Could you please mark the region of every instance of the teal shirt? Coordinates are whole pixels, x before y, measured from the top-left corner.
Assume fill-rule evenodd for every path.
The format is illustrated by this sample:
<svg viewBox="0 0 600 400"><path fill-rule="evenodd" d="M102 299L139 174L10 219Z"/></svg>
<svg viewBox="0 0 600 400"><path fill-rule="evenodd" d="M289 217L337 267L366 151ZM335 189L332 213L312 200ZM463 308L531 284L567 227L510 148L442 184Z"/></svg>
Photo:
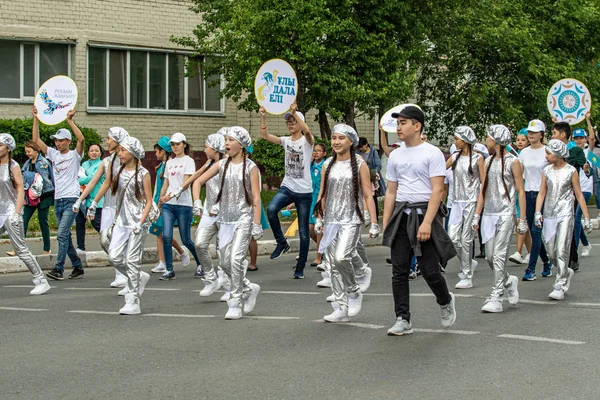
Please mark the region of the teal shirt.
<svg viewBox="0 0 600 400"><path fill-rule="evenodd" d="M161 162L161 163L158 169L157 167L156 174L155 187L153 199L154 203L158 204L160 197L160 195L164 181L164 177L161 179L160 177L163 173L165 169L165 162Z"/></svg>
<svg viewBox="0 0 600 400"><path fill-rule="evenodd" d="M99 158L95 160L88 160L84 162L81 166L85 172L85 177L79 178L79 186L86 186L91 180L102 162L103 161ZM90 206L105 180L105 176L102 177L95 186L86 200L86 206L89 207ZM103 197L98 203L97 208L102 208L104 199Z"/></svg>

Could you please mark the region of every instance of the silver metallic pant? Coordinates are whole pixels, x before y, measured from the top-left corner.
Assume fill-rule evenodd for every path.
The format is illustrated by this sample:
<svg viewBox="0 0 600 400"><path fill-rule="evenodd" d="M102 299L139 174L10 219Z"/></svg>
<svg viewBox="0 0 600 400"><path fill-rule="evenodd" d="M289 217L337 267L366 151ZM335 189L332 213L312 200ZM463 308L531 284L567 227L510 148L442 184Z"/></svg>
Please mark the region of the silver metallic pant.
<svg viewBox="0 0 600 400"><path fill-rule="evenodd" d="M238 299L241 303L243 293L251 291L250 282L245 276L244 265L244 261L248 251L251 238L251 230L252 222L240 223L235 230L232 240L225 246L219 250L221 266L224 272L230 278L230 286L231 299Z"/></svg>
<svg viewBox="0 0 600 400"><path fill-rule="evenodd" d="M100 243L101 247L105 253L109 254L109 250L111 238L109 234L110 230L112 229L105 229L100 232Z"/></svg>
<svg viewBox="0 0 600 400"><path fill-rule="evenodd" d="M491 297L502 297L504 293L504 289L509 285L509 275L506 269L509 255L509 250L512 234L514 230L515 224L514 216L503 216L499 217L495 234L490 240L485 243L486 259L490 267L494 273L494 279L492 289Z"/></svg>
<svg viewBox="0 0 600 400"><path fill-rule="evenodd" d="M461 221L457 224L450 224L448 227L448 233L457 252L457 255L460 261L462 273L470 280L473 276L473 272L471 268L472 253L471 253L474 237L474 231L472 228L472 223L475 213L476 207L476 203L469 203L464 206Z"/></svg>
<svg viewBox="0 0 600 400"><path fill-rule="evenodd" d="M25 236L23 226L23 221L21 218L18 224L14 225L10 223L10 218L7 218L2 228L0 228L0 235L4 229L9 237L14 250L19 259L25 264L32 274L34 279L39 279L44 277L43 273L38 263L28 248L25 240Z"/></svg>
<svg viewBox="0 0 600 400"><path fill-rule="evenodd" d="M369 264L369 261L367 255L366 248L363 242L359 233L358 241L356 247L357 248L353 251L352 258L352 264L354 268L355 277L357 278L362 277L365 273L365 271Z"/></svg>
<svg viewBox="0 0 600 400"><path fill-rule="evenodd" d="M363 265L362 260L358 254L357 247L361 232L361 225L351 225L341 225L335 238L328 247L325 256L331 266L331 273L332 287L335 300L338 304L348 306L347 293L359 291L359 287L356 278L353 255L360 261L359 265Z"/></svg>
<svg viewBox="0 0 600 400"><path fill-rule="evenodd" d="M200 264L205 273L204 282L211 283L216 281L218 277L212 263L212 259L209 250L210 241L211 241L213 237L217 237L219 226L218 222L216 222L211 225L199 228L196 232L195 241L195 245ZM217 239L217 249L218 247L218 237Z"/></svg>
<svg viewBox="0 0 600 400"><path fill-rule="evenodd" d="M567 281L570 256L570 248L574 226L574 217L568 217L559 222L558 223L556 233L553 239L548 242L544 239L547 252L550 259L556 268L556 273L555 286L557 285L563 287L566 285Z"/></svg>
<svg viewBox="0 0 600 400"><path fill-rule="evenodd" d="M109 259L114 266L116 270L123 274L127 277L127 287L130 294L133 294L136 299L140 298L138 296L143 251L147 233L147 228L143 228L138 234L131 232L125 241L119 245L109 250Z"/></svg>

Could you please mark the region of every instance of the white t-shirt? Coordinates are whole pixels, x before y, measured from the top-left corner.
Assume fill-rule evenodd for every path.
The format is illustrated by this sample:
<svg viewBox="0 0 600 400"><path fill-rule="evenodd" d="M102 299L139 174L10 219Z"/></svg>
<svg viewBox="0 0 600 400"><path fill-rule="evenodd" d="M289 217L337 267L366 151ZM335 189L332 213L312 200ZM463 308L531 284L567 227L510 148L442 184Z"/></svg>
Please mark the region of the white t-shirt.
<svg viewBox="0 0 600 400"><path fill-rule="evenodd" d="M53 163L53 167L55 183L54 185L55 189L54 196L55 199L71 198L78 198L80 195L80 186L78 180L78 174L82 157L78 154L76 150L71 150L64 154L53 148L49 146L45 157Z"/></svg>
<svg viewBox="0 0 600 400"><path fill-rule="evenodd" d="M587 177L584 171L580 169L579 173L581 190L582 192L593 193L593 174L588 177ZM589 149L584 149L584 153L587 159L589 153Z"/></svg>
<svg viewBox="0 0 600 400"><path fill-rule="evenodd" d="M281 137L281 144L285 150L285 176L281 185L286 187L293 192L300 193L312 193L312 182L310 172L310 166L312 158L313 146L309 144L303 135L299 140L292 141L290 137Z"/></svg>
<svg viewBox="0 0 600 400"><path fill-rule="evenodd" d="M537 149L532 149L531 147L527 147L521 150L518 158L522 165L524 170L523 177L525 181L524 189L526 192L531 191L538 192L541 186L542 172L543 168L547 166L545 146L543 146Z"/></svg>
<svg viewBox="0 0 600 400"><path fill-rule="evenodd" d="M185 179L185 175L192 175L196 170L194 161L190 156L185 156L168 160L166 164L164 176L168 181L168 192L173 192L183 185ZM166 204L188 206L192 207L193 205L191 193L191 186L181 194L178 199L174 198L170 199Z"/></svg>
<svg viewBox="0 0 600 400"><path fill-rule="evenodd" d="M436 147L426 142L417 146L407 147L401 147L391 152L386 176L386 180L399 183L396 195L396 201L413 203L424 202L428 202L432 192L432 188L430 178L435 177L445 177L446 173L446 163L443 153Z"/></svg>
<svg viewBox="0 0 600 400"><path fill-rule="evenodd" d="M448 184L448 193L447 200L446 204L448 208L452 208L454 193L453 194L454 190L453 180L454 180L452 168L448 168L446 171L445 179L444 180L444 184Z"/></svg>

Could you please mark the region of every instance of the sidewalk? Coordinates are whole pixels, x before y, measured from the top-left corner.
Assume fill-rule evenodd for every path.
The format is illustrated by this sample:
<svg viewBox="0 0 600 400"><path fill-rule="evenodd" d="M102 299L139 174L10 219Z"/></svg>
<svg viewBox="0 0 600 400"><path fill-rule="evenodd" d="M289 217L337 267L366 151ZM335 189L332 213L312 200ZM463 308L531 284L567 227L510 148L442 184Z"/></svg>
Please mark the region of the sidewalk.
<svg viewBox="0 0 600 400"><path fill-rule="evenodd" d="M106 267L111 265L106 254L100 247L98 233L86 235L86 253L82 260L85 268L100 267ZM41 237L26 239L28 245L43 270L49 270L55 267L57 246L56 237L51 237L51 255L42 255L43 246ZM0 239L0 273L24 272L28 270L18 257L11 257L5 256L7 251L13 250L9 239ZM143 254L143 264L153 264L157 262L156 236L148 234ZM258 243L258 255L269 255L274 249L276 244L271 229L265 231L263 238ZM364 228L362 238L363 242L368 246L381 245L382 236L374 240L369 239L368 229ZM299 239L297 234L295 238L288 238L291 248L290 252L299 252ZM215 246L210 244L211 257L216 258ZM316 244L311 241L310 248L314 255ZM65 270L70 269L71 264L67 256ZM174 230L174 238L179 239L178 229ZM290 224L282 224L284 234ZM196 227L192 227L192 240L194 237ZM308 262L312 261L310 252ZM71 234L75 242L75 233Z"/></svg>

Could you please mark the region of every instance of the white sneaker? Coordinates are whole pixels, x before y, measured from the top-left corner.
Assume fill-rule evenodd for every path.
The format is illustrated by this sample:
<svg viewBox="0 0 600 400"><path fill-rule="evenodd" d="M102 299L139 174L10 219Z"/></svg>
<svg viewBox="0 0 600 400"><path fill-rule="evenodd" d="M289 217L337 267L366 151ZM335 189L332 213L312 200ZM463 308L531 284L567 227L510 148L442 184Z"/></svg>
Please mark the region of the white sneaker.
<svg viewBox="0 0 600 400"><path fill-rule="evenodd" d="M82 250L78 248L76 248L76 252L79 257L84 257L86 254L85 250Z"/></svg>
<svg viewBox="0 0 600 400"><path fill-rule="evenodd" d="M230 320L236 320L242 318L242 309L240 299L229 299L228 301L227 299L228 310L225 316L225 319Z"/></svg>
<svg viewBox="0 0 600 400"><path fill-rule="evenodd" d="M250 285L251 290L244 299L244 313L251 313L255 307L257 298L260 292L260 287L258 284L250 283L249 287Z"/></svg>
<svg viewBox="0 0 600 400"><path fill-rule="evenodd" d="M166 266L164 262L163 261L159 261L154 268L151 269L151 272L154 273L162 273L166 272Z"/></svg>
<svg viewBox="0 0 600 400"><path fill-rule="evenodd" d="M581 255L583 257L588 257L590 254L592 247L592 245L590 244L588 245L583 247Z"/></svg>
<svg viewBox="0 0 600 400"><path fill-rule="evenodd" d="M348 311L347 313L349 317L352 317L358 315L362 307L363 295L359 289L359 291L352 293L348 293L347 298L348 296Z"/></svg>
<svg viewBox="0 0 600 400"><path fill-rule="evenodd" d="M563 292L567 292L569 290L572 278L574 275L574 270L570 268L568 268L567 271L567 280L566 284L562 287Z"/></svg>
<svg viewBox="0 0 600 400"><path fill-rule="evenodd" d="M514 305L518 304L519 299L518 286L519 279L516 276L512 275L509 278L510 283L506 288L508 299L509 304Z"/></svg>
<svg viewBox="0 0 600 400"><path fill-rule="evenodd" d="M472 273L473 275L476 270L478 266L478 262L476 260L472 259L471 262L471 275Z"/></svg>
<svg viewBox="0 0 600 400"><path fill-rule="evenodd" d="M461 280L466 279L466 276L462 271L457 274L457 275Z"/></svg>
<svg viewBox="0 0 600 400"><path fill-rule="evenodd" d="M35 286L30 292L30 295L41 295L49 291L51 288L47 281L45 277L43 277L39 279L33 279L33 282Z"/></svg>
<svg viewBox="0 0 600 400"><path fill-rule="evenodd" d="M337 323L338 322L349 322L350 320L348 313L348 306L341 306L336 302L332 302L332 306L334 310L331 314L324 316L323 319L327 322Z"/></svg>
<svg viewBox="0 0 600 400"><path fill-rule="evenodd" d="M119 310L119 314L126 315L130 315L141 314L141 310L140 306L139 299L137 298L132 294L128 293L125 297L125 306Z"/></svg>
<svg viewBox="0 0 600 400"><path fill-rule="evenodd" d="M187 267L190 263L191 261L190 256L188 250L184 248L184 252L181 254L180 254L182 266L185 267Z"/></svg>
<svg viewBox="0 0 600 400"><path fill-rule="evenodd" d="M395 324L389 330L388 328L387 334L391 336L400 336L404 335L411 334L413 333L412 326L412 324L404 319L398 317Z"/></svg>
<svg viewBox="0 0 600 400"><path fill-rule="evenodd" d="M205 285L205 287L200 291L199 295L202 297L207 297L212 295L215 291L219 289L220 285L218 280L214 280L216 281L204 281Z"/></svg>
<svg viewBox="0 0 600 400"><path fill-rule="evenodd" d="M491 297L487 298L482 308L481 309L482 312L493 313L498 313L503 312L502 299L495 297Z"/></svg>
<svg viewBox="0 0 600 400"><path fill-rule="evenodd" d="M455 300L455 296L451 291L450 294L451 299L450 303L444 306L440 306L441 312L441 321L442 327L447 328L451 326L455 323L456 319Z"/></svg>
<svg viewBox="0 0 600 400"><path fill-rule="evenodd" d="M111 281L110 287L115 288L122 288L126 286L127 282L127 277L117 270L115 270L115 279L112 283Z"/></svg>
<svg viewBox="0 0 600 400"><path fill-rule="evenodd" d="M322 288L331 288L332 285L331 280L329 273L325 271L326 272L321 272L322 277L323 279L317 283L317 287Z"/></svg>
<svg viewBox="0 0 600 400"><path fill-rule="evenodd" d="M335 296L336 295L332 294L326 298L326 301L329 302L334 302L335 300Z"/></svg>
<svg viewBox="0 0 600 400"><path fill-rule="evenodd" d="M468 278L464 277L466 278L460 280L455 286L456 289L468 289L473 287L472 281L473 280Z"/></svg>
<svg viewBox="0 0 600 400"><path fill-rule="evenodd" d="M223 295L221 296L220 301L223 302L227 302L230 298L230 290L227 289Z"/></svg>
<svg viewBox="0 0 600 400"><path fill-rule="evenodd" d="M365 274L356 280L359 285L361 293L367 291L370 286L371 282L372 274L372 269L366 266L365 270Z"/></svg>
<svg viewBox="0 0 600 400"><path fill-rule="evenodd" d="M117 295L120 296L126 296L129 292L128 288L126 285L125 287L118 291Z"/></svg>
<svg viewBox="0 0 600 400"><path fill-rule="evenodd" d="M522 253L516 252L510 256L509 259L512 262L520 265L525 263L525 261L521 254Z"/></svg>
<svg viewBox="0 0 600 400"><path fill-rule="evenodd" d="M146 286L150 279L150 275L144 271L140 271L140 278L138 290L138 295L140 296L144 293L145 289Z"/></svg>
<svg viewBox="0 0 600 400"><path fill-rule="evenodd" d="M555 284L554 289L548 296L550 299L559 300L563 300L564 298L564 292L562 288L560 286L556 285Z"/></svg>
<svg viewBox="0 0 600 400"><path fill-rule="evenodd" d="M322 272L326 271L326 267L324 261L321 262L321 263L317 265L316 269L321 272Z"/></svg>
<svg viewBox="0 0 600 400"><path fill-rule="evenodd" d="M527 254L524 258L524 264L529 264L530 256L530 254Z"/></svg>

